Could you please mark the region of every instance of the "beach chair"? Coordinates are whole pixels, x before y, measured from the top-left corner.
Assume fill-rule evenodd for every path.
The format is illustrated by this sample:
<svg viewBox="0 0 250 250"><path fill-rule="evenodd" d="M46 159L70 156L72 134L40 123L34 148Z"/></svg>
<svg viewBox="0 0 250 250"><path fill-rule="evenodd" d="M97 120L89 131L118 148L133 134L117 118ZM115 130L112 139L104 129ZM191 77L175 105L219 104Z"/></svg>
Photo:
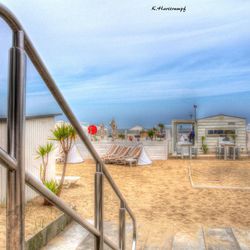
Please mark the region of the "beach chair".
<svg viewBox="0 0 250 250"><path fill-rule="evenodd" d="M174 156L177 158L182 157L182 148L177 146L175 152L174 151Z"/></svg>
<svg viewBox="0 0 250 250"><path fill-rule="evenodd" d="M104 157L111 155L118 147L118 145L116 144L112 144L108 149L104 155L102 155L102 158L106 158Z"/></svg>
<svg viewBox="0 0 250 250"><path fill-rule="evenodd" d="M192 147L191 149L191 153L194 158L197 158L198 154L198 149L196 147Z"/></svg>
<svg viewBox="0 0 250 250"><path fill-rule="evenodd" d="M107 153L104 153L106 154L102 156L102 160L105 161L105 159L108 159L119 152L121 150L121 146L116 144L114 144L108 149Z"/></svg>
<svg viewBox="0 0 250 250"><path fill-rule="evenodd" d="M136 146L132 149L131 150L128 155L127 155L123 158L119 159L117 162L117 164L120 164L132 166L133 164L137 165L140 155L141 155L142 147L141 145L138 145Z"/></svg>
<svg viewBox="0 0 250 250"><path fill-rule="evenodd" d="M118 150L118 152L105 159L105 163L107 163L116 164L118 160L126 156L131 149L131 147L125 146L121 146L121 148L122 149Z"/></svg>
<svg viewBox="0 0 250 250"><path fill-rule="evenodd" d="M240 159L240 147L236 147L234 150L234 148L229 148L229 158L232 159L233 159L234 151L235 150L235 159Z"/></svg>
<svg viewBox="0 0 250 250"><path fill-rule="evenodd" d="M117 149L114 151L113 152L113 153L105 157L104 160L105 162L109 160L119 156L121 153L122 155L125 149L126 148L122 145L118 145Z"/></svg>
<svg viewBox="0 0 250 250"><path fill-rule="evenodd" d="M236 159L240 159L241 155L241 148L240 147L236 147Z"/></svg>
<svg viewBox="0 0 250 250"><path fill-rule="evenodd" d="M219 148L220 147L216 146L215 155L216 153L216 158L219 159Z"/></svg>
<svg viewBox="0 0 250 250"><path fill-rule="evenodd" d="M216 157L219 159L223 159L224 157L225 150L224 147L218 146L216 148Z"/></svg>

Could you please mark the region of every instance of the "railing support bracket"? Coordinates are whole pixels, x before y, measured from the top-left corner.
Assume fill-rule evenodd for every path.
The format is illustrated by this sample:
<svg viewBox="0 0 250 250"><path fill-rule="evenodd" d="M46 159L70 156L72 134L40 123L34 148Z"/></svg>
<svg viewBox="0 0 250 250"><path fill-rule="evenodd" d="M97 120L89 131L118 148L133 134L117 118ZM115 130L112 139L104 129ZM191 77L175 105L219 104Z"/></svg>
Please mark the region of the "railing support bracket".
<svg viewBox="0 0 250 250"><path fill-rule="evenodd" d="M95 183L95 225L96 229L100 231L100 237L95 237L95 250L103 250L103 244L104 246L103 237L103 185L104 177L102 172L102 168L100 164L98 163L96 164Z"/></svg>

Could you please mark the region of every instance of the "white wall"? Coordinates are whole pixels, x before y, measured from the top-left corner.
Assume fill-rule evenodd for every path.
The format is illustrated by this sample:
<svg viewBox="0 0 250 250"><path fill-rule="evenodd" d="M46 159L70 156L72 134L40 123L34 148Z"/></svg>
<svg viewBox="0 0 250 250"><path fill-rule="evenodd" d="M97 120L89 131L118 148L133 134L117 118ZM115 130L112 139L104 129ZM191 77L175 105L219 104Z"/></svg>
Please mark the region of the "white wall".
<svg viewBox="0 0 250 250"><path fill-rule="evenodd" d="M250 152L250 131L247 131L247 151Z"/></svg>
<svg viewBox="0 0 250 250"><path fill-rule="evenodd" d="M51 129L53 129L55 125L54 117L46 117L44 118L36 118L32 119L32 118L26 120L26 124L25 147L25 162L26 170L38 178L39 178L40 172L39 167L41 163L41 159L36 159L36 150L38 146L46 143L49 136L51 136ZM5 202L6 198L6 169L0 165L0 203ZM6 150L7 133L6 126L6 121L1 120L0 123L0 146ZM48 168L47 179L55 177L55 153L52 153L50 159L49 163ZM28 187L26 187L26 200L30 200L36 196L36 193Z"/></svg>

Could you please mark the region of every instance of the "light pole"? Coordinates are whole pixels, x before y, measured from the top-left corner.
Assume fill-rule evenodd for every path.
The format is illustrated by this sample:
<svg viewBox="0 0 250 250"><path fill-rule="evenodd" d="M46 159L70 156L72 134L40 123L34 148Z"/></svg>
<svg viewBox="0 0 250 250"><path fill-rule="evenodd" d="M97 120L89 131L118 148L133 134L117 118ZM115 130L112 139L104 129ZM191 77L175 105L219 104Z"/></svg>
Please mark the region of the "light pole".
<svg viewBox="0 0 250 250"><path fill-rule="evenodd" d="M193 106L194 110L194 132L195 130L194 135L195 133L194 140L195 145L197 141L197 116L196 112L197 108L197 105L194 104Z"/></svg>
<svg viewBox="0 0 250 250"><path fill-rule="evenodd" d="M193 105L194 111L194 119L196 123L197 118L196 114L197 106L198 105Z"/></svg>

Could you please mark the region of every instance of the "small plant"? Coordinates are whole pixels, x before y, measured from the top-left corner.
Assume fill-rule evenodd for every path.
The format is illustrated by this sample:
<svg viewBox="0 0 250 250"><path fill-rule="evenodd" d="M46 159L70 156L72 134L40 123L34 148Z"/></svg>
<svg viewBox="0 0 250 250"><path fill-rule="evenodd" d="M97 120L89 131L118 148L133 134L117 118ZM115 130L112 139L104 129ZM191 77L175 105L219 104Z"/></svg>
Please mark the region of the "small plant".
<svg viewBox="0 0 250 250"><path fill-rule="evenodd" d="M147 132L150 139L153 140L154 134L155 136L155 131L153 129L149 129L151 130L147 130L149 131Z"/></svg>
<svg viewBox="0 0 250 250"><path fill-rule="evenodd" d="M159 123L158 126L160 130L160 133L163 134L164 133L165 125L163 123Z"/></svg>
<svg viewBox="0 0 250 250"><path fill-rule="evenodd" d="M159 130L155 127L154 127L151 129L155 132L157 132Z"/></svg>
<svg viewBox="0 0 250 250"><path fill-rule="evenodd" d="M59 142L64 156L63 163L63 169L60 182L58 188L58 190L57 195L60 196L63 186L66 173L68 155L76 139L77 135L76 131L73 126L69 124L64 123L54 128L56 129L52 130L53 136L51 139Z"/></svg>
<svg viewBox="0 0 250 250"><path fill-rule="evenodd" d="M119 135L118 133L118 138L122 140L126 139L125 138L125 135L121 133Z"/></svg>
<svg viewBox="0 0 250 250"><path fill-rule="evenodd" d="M206 137L204 136L201 137L202 143L202 147L201 148L204 154L207 154L208 152L208 148L207 144L205 144Z"/></svg>
<svg viewBox="0 0 250 250"><path fill-rule="evenodd" d="M51 180L49 181L45 181L44 185L52 192L57 195L59 187L59 185L55 180Z"/></svg>
<svg viewBox="0 0 250 250"><path fill-rule="evenodd" d="M56 195L58 195L59 189L59 185L55 180L51 180L49 181L45 181L44 184L48 189ZM52 205L48 200L44 199L44 205Z"/></svg>
<svg viewBox="0 0 250 250"><path fill-rule="evenodd" d="M207 144L203 144L202 147L203 153L206 154L208 153L208 148Z"/></svg>
<svg viewBox="0 0 250 250"><path fill-rule="evenodd" d="M47 143L47 144L43 146L39 146L37 150L37 158L41 158L42 162L41 166L40 167L40 178L43 183L46 181L47 165L48 167L49 157L50 153L54 150L54 147L52 143Z"/></svg>
<svg viewBox="0 0 250 250"><path fill-rule="evenodd" d="M161 141L165 136L165 125L163 123L159 123L158 125L159 131L156 132L156 136L160 138Z"/></svg>
<svg viewBox="0 0 250 250"><path fill-rule="evenodd" d="M235 134L231 134L230 136L235 144L237 136L236 134Z"/></svg>

